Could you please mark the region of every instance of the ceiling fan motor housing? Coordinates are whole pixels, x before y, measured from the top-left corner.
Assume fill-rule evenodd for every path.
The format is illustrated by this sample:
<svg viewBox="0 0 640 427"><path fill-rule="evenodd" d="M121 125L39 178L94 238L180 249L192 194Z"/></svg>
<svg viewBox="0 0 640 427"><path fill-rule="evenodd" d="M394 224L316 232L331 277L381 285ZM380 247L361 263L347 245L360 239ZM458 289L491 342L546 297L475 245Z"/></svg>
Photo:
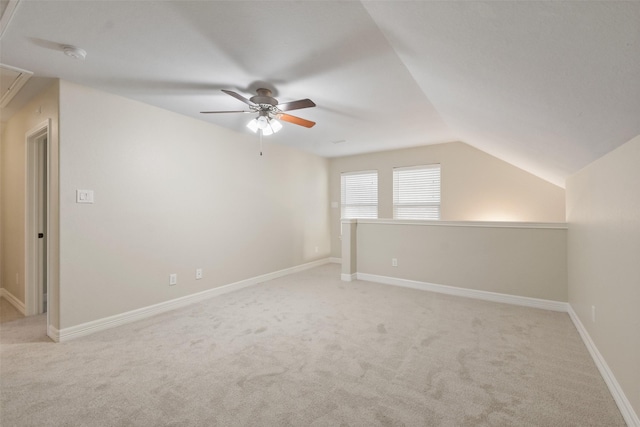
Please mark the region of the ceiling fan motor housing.
<svg viewBox="0 0 640 427"><path fill-rule="evenodd" d="M261 88L256 90L257 95L250 98L250 101L256 104L260 105L265 104L269 105L274 106L278 105L278 101L271 96L271 91L268 89Z"/></svg>
<svg viewBox="0 0 640 427"><path fill-rule="evenodd" d="M302 99L282 104L279 104L277 99L271 96L272 94L271 90L263 88L258 88L257 95L248 99L238 93L228 90L222 89L223 92L235 98L249 106L249 111L203 111L204 114L219 113L250 113L248 112L258 113L258 118L249 123L255 123L256 120L269 123L270 119L277 119L308 128L312 127L317 123L284 113L284 111L296 110L304 108L315 107L315 103L309 99ZM277 126L280 124L274 121L272 126Z"/></svg>

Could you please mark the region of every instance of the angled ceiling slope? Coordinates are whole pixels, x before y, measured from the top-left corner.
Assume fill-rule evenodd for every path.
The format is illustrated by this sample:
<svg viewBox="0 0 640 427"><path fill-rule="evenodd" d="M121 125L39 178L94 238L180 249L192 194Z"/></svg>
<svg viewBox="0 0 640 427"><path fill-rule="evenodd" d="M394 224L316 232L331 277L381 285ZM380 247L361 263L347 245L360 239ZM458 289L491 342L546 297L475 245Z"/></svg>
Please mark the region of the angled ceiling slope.
<svg viewBox="0 0 640 427"><path fill-rule="evenodd" d="M561 186L567 176L640 133L640 2L406 2L400 7L392 2L364 2L365 6L422 90L447 124L461 140Z"/></svg>
<svg viewBox="0 0 640 427"><path fill-rule="evenodd" d="M270 140L329 157L460 140L563 187L565 177L640 133L640 2L426 2L365 1L306 2L290 1L198 2L168 1L97 2L21 1L0 41L0 62L35 72L23 92L43 79L60 78L120 95L245 133L246 118L229 115L201 115L199 111L235 109L234 100L219 89L229 89L248 97L264 82L282 103L309 97L319 106L304 117L318 123L312 130L289 125ZM76 45L89 52L85 61L75 61L62 54L62 45Z"/></svg>

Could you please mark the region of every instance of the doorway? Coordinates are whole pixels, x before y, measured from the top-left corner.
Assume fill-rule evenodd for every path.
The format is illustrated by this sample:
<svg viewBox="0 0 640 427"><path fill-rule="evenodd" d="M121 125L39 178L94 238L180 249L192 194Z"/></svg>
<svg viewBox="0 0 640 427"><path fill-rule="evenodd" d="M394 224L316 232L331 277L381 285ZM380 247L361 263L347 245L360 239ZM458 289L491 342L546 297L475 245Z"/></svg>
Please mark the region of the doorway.
<svg viewBox="0 0 640 427"><path fill-rule="evenodd" d="M49 157L50 126L48 121L27 133L26 142L27 146L26 189L26 216L25 239L26 256L25 289L25 303L26 315L34 315L48 313L49 243L48 233L49 229Z"/></svg>

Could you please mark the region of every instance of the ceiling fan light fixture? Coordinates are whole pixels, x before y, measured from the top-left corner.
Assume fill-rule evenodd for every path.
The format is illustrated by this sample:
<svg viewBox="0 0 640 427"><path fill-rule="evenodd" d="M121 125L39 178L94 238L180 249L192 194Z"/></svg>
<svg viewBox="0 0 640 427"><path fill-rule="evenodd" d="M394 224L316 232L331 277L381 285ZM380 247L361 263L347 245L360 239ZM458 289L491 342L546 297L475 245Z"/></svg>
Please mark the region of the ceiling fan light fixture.
<svg viewBox="0 0 640 427"><path fill-rule="evenodd" d="M272 119L270 120L269 121L270 127L271 127L274 133L275 133L282 129L283 126L282 125L278 120Z"/></svg>
<svg viewBox="0 0 640 427"><path fill-rule="evenodd" d="M261 130L263 135L267 136L277 132L282 129L282 125L278 120L270 119L264 116L260 116L257 118L253 119L245 126L255 133L259 130Z"/></svg>
<svg viewBox="0 0 640 427"><path fill-rule="evenodd" d="M257 126L258 128L263 130L263 131L269 127L269 122L268 118L262 115L256 119Z"/></svg>
<svg viewBox="0 0 640 427"><path fill-rule="evenodd" d="M297 110L317 106L314 102L309 99L302 99L282 104L278 103L278 100L271 96L271 91L263 88L258 88L257 95L248 99L238 93L228 90L221 89L223 92L235 98L248 105L251 110L233 111L202 111L203 114L224 113L258 113L258 116L250 121L246 126L255 133L260 129L264 135L269 135L277 132L282 129L282 125L279 120L308 128L313 127L316 123L302 118L283 113L283 111Z"/></svg>
<svg viewBox="0 0 640 427"><path fill-rule="evenodd" d="M253 119L246 125L252 132L256 133L258 129L258 123L257 119Z"/></svg>

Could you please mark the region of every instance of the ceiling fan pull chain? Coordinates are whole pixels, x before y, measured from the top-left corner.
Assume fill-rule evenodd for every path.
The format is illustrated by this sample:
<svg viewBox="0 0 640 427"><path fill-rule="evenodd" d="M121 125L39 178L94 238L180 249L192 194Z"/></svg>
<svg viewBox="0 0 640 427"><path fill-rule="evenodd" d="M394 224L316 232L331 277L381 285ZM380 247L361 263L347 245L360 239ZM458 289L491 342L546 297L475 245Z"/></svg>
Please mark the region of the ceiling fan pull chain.
<svg viewBox="0 0 640 427"><path fill-rule="evenodd" d="M263 133L262 129L259 129L259 133L260 149L260 156L264 155L263 154Z"/></svg>

